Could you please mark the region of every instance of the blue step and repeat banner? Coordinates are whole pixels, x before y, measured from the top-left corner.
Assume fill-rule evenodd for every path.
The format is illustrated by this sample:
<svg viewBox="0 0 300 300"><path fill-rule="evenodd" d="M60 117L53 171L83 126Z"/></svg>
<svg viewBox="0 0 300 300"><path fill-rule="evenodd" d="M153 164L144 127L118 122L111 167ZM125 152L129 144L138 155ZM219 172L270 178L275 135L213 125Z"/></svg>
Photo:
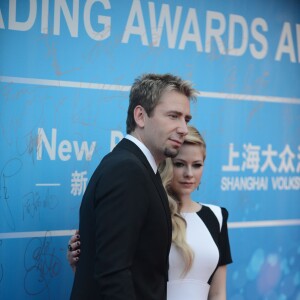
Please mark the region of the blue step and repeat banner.
<svg viewBox="0 0 300 300"><path fill-rule="evenodd" d="M200 190L193 195L196 201L224 206L230 212L229 231L234 263L228 267L228 300L255 299L300 300L300 4L298 0L237 1L229 0L86 0L0 0L0 256L0 299L68 299L73 279L73 274L66 260L66 246L72 231L78 227L78 212L81 199L89 179L102 157L112 149L124 136L129 90L134 78L145 72L165 73L170 72L192 81L200 93L197 103L192 104L193 124L203 133L208 145L207 160Z"/></svg>

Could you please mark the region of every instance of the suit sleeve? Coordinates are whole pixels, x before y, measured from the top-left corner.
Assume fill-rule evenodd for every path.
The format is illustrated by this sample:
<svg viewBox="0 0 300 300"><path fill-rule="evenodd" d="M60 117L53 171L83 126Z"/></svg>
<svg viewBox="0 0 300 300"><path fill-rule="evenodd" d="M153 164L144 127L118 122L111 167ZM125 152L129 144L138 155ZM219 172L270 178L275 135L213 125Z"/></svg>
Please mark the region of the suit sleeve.
<svg viewBox="0 0 300 300"><path fill-rule="evenodd" d="M121 165L106 168L104 173L99 179L96 190L95 200L96 228L96 246L95 269L94 275L98 283L98 293L101 299L120 300L132 300L136 299L131 270L134 255L137 250L138 241L142 231L143 223L147 215L147 209L149 202L149 194L148 189L150 189L149 178L145 168L129 160Z"/></svg>

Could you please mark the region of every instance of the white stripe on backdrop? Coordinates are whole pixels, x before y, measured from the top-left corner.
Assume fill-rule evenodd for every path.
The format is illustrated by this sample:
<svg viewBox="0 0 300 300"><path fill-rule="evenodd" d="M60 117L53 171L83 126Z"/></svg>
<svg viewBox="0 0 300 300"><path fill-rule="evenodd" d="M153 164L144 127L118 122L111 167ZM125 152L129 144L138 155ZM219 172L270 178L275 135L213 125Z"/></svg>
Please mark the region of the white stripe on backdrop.
<svg viewBox="0 0 300 300"><path fill-rule="evenodd" d="M229 222L228 227L233 229L242 228L248 228L267 227L271 227L294 226L300 226L300 219L291 219L289 220L266 220L258 221L236 222ZM76 230L55 230L53 231L44 231L22 232L14 232L0 233L0 239L6 239L27 238L39 237L50 236L55 237L64 236L70 236L74 234Z"/></svg>
<svg viewBox="0 0 300 300"><path fill-rule="evenodd" d="M88 89L107 90L128 92L131 86L108 84L81 82L54 80L31 78L16 77L0 76L0 82L21 84L38 85L46 86L65 87L77 88ZM296 104L300 105L300 98L293 98L270 96L253 95L241 94L234 94L224 93L210 92L200 91L198 96L202 98L222 99L244 101L270 102L277 103L292 104Z"/></svg>

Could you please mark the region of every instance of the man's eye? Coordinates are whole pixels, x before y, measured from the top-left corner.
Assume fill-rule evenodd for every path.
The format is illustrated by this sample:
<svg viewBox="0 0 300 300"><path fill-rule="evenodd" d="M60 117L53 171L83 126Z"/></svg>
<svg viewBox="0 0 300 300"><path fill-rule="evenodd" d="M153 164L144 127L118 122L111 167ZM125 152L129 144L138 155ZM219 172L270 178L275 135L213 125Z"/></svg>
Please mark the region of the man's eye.
<svg viewBox="0 0 300 300"><path fill-rule="evenodd" d="M171 117L169 118L176 119L179 117L176 115L173 114L169 115Z"/></svg>

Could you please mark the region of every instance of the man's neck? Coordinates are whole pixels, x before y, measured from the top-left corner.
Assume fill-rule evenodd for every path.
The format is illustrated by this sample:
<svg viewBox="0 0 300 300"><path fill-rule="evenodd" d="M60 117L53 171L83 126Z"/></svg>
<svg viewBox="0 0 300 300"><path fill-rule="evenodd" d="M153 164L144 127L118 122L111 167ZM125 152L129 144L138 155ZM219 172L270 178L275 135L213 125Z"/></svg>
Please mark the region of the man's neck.
<svg viewBox="0 0 300 300"><path fill-rule="evenodd" d="M155 173L157 172L158 164L153 155L149 149L138 136L131 133L126 136L126 137L130 140L137 145L144 154L149 162Z"/></svg>

